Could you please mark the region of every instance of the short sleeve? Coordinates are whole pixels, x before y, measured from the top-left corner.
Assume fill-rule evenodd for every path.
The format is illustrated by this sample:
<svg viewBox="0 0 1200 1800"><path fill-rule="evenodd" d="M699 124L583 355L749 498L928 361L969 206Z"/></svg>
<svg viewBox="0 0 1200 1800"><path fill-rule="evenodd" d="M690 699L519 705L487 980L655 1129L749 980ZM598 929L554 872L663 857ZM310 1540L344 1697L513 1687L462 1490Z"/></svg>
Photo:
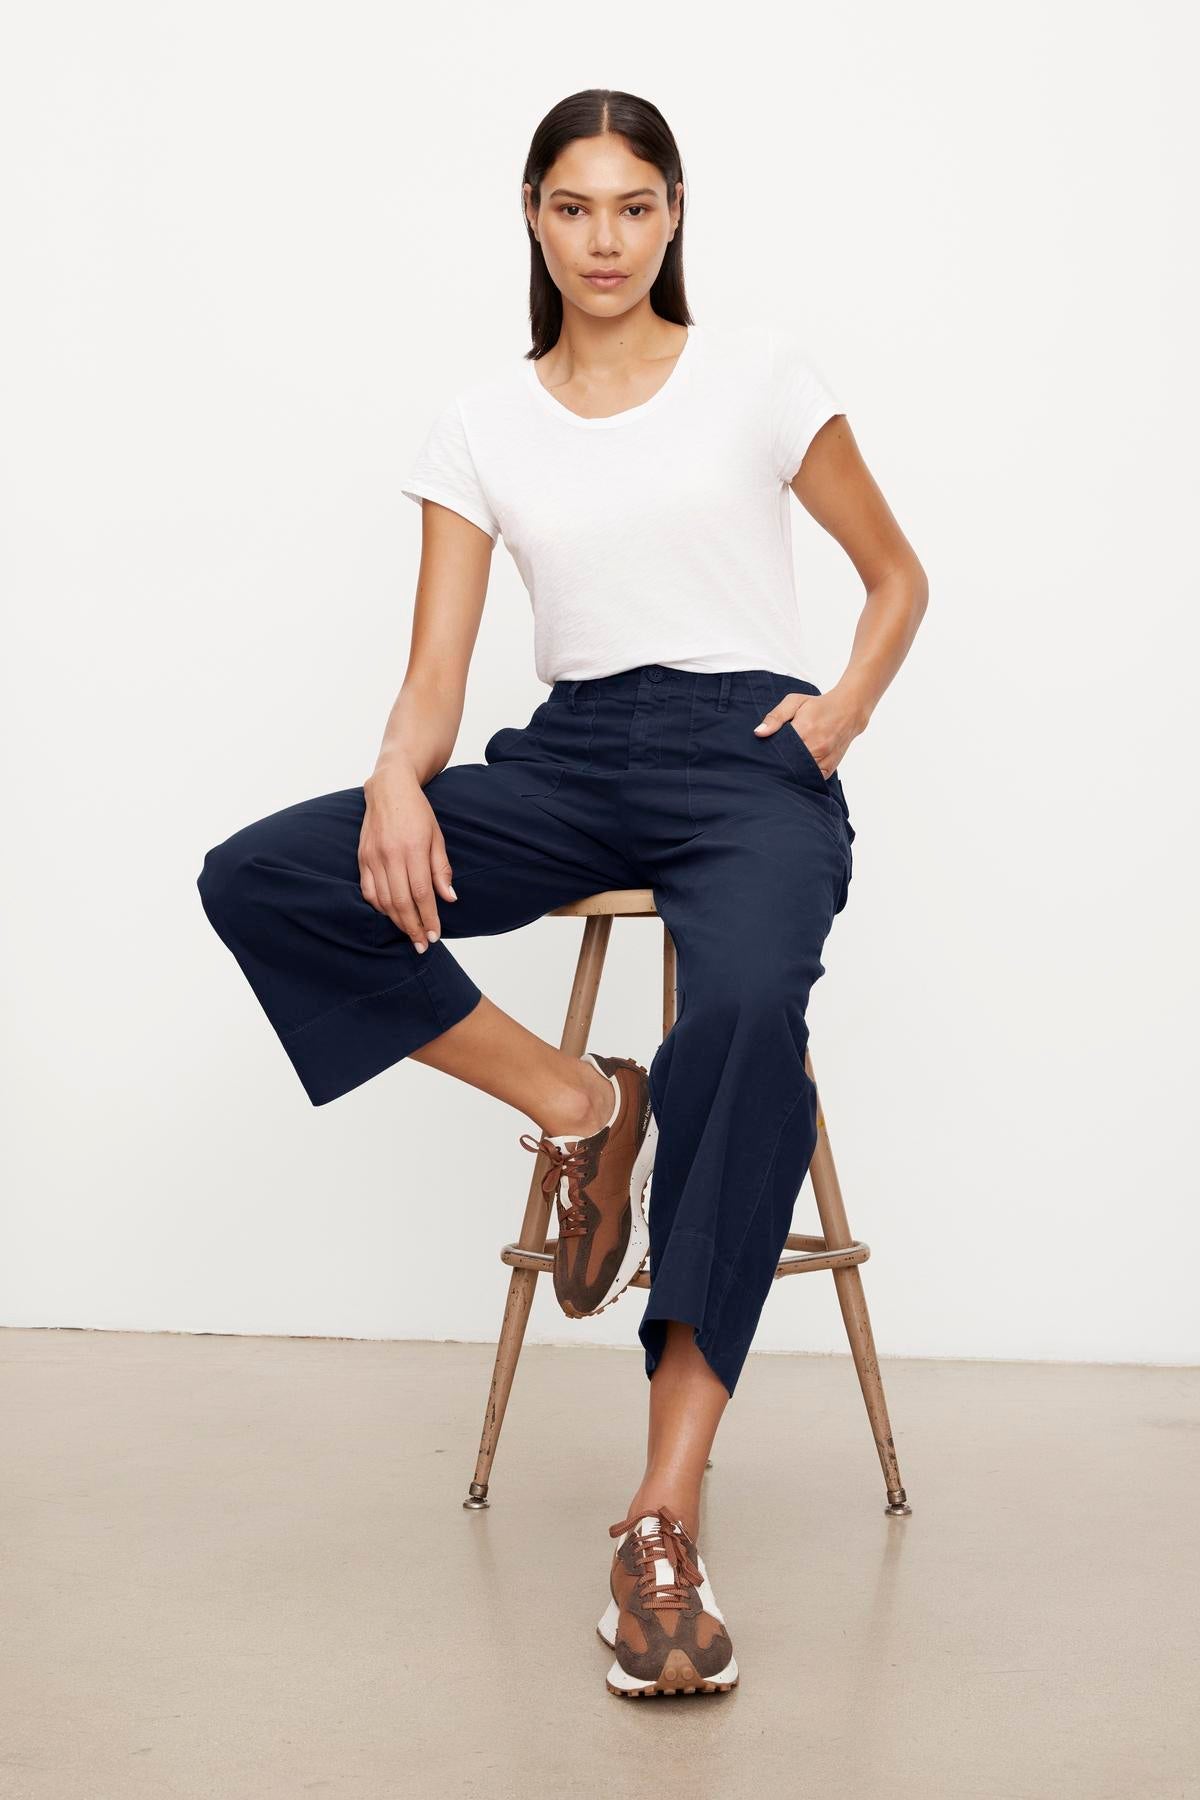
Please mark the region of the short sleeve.
<svg viewBox="0 0 1200 1800"><path fill-rule="evenodd" d="M810 359L796 336L787 330L772 329L769 334L770 444L774 472L781 483L788 486L797 473L813 438L827 419L845 412L842 404L818 368Z"/></svg>
<svg viewBox="0 0 1200 1800"><path fill-rule="evenodd" d="M472 455L458 398L449 403L433 422L402 486L401 492L419 505L426 498L457 512L485 532L495 543L500 531L500 526L488 501Z"/></svg>

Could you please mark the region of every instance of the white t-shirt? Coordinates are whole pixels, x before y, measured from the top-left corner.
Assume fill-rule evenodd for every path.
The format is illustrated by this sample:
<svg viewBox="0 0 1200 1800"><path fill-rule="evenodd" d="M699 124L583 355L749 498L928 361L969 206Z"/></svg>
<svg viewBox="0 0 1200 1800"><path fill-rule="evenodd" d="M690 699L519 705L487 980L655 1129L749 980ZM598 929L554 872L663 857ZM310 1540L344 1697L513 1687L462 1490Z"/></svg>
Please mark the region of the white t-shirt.
<svg viewBox="0 0 1200 1800"><path fill-rule="evenodd" d="M820 425L843 408L792 332L756 323L721 327L693 326L665 384L646 402L605 418L581 418L543 387L534 362L519 357L459 392L432 423L401 491L419 504L426 497L458 512L495 539L502 534L530 595L534 618L535 669L542 682L600 677L650 662L705 673L761 667L809 680L794 577L789 485Z"/></svg>

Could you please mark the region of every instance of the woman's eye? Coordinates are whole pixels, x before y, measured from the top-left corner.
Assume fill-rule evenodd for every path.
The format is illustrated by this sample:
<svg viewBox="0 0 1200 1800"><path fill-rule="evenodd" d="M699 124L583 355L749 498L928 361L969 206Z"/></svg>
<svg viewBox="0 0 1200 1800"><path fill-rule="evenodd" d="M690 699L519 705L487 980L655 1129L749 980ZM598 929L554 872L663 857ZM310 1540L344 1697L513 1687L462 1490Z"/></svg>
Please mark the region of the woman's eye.
<svg viewBox="0 0 1200 1800"><path fill-rule="evenodd" d="M579 203L561 203L558 209L561 213L573 216L580 212ZM650 209L643 203L634 203L625 210L644 215Z"/></svg>

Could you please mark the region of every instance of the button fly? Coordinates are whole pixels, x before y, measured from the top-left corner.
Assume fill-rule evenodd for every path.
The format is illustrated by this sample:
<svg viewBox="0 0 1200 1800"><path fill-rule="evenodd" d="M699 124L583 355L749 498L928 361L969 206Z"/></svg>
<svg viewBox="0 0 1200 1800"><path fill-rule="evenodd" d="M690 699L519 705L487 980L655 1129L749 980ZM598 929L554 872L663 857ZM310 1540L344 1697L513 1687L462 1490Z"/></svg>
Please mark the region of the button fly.
<svg viewBox="0 0 1200 1800"><path fill-rule="evenodd" d="M657 688L668 672L660 665L643 665L638 683L628 742L628 764L629 768L658 766L665 713L671 700L670 683L661 697L657 695Z"/></svg>

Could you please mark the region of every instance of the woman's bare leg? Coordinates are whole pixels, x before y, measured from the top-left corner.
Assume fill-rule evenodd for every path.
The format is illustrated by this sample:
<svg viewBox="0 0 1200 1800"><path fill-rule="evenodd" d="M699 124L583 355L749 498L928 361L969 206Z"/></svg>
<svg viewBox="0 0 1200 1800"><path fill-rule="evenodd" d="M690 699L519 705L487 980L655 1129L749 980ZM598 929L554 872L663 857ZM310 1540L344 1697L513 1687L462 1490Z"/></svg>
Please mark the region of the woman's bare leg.
<svg viewBox="0 0 1200 1800"><path fill-rule="evenodd" d="M550 1044L492 1003L485 994L468 1015L446 1031L409 1054L415 1059L464 1081L509 1104L535 1122L546 1135L590 1135L605 1125L613 1110L613 1089L608 1079L592 1065Z"/></svg>
<svg viewBox="0 0 1200 1800"><path fill-rule="evenodd" d="M453 1027L411 1053L414 1059L452 1075L509 1104L533 1120L547 1135L589 1135L605 1124L612 1110L612 1088L601 1072L540 1038L484 996L473 1010ZM698 1534L701 1481L719 1422L730 1395L695 1344L692 1325L670 1319L663 1352L650 1381L646 1470L626 1515L670 1505L693 1535Z"/></svg>
<svg viewBox="0 0 1200 1800"><path fill-rule="evenodd" d="M730 1393L695 1344L693 1325L676 1320L668 1320L664 1350L650 1380L649 1417L646 1470L624 1516L631 1517L665 1504L678 1514L689 1534L698 1535L700 1492L705 1465Z"/></svg>

